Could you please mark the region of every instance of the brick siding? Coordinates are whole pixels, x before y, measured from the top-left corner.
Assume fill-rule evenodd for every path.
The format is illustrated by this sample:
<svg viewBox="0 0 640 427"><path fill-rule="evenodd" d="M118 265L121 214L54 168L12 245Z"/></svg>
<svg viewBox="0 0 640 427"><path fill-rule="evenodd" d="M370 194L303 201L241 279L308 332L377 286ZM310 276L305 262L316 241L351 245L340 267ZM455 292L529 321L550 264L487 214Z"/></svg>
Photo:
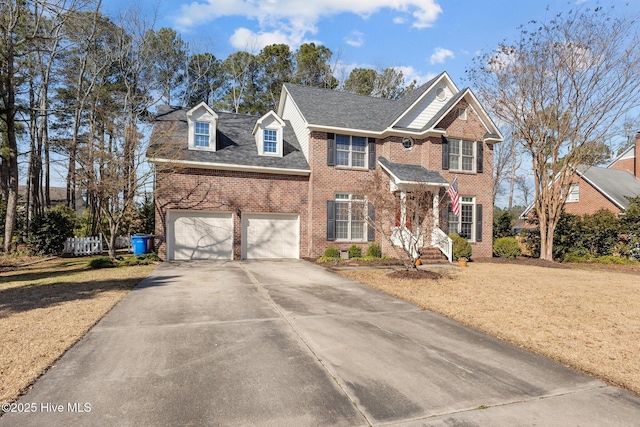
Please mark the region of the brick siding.
<svg viewBox="0 0 640 427"><path fill-rule="evenodd" d="M308 230L307 210L308 177L300 176L190 168L178 169L179 168L167 169L158 168L156 172L156 186L155 190L156 206L156 235L161 236L158 246L158 253L161 258L166 259L166 211L174 209L225 212L232 212L234 233L233 239L234 259L240 259L241 249L241 212L300 213L301 255L308 251L306 246Z"/></svg>
<svg viewBox="0 0 640 427"><path fill-rule="evenodd" d="M572 183L579 183L579 202L566 202L564 208L566 213L578 215L592 214L603 209L608 210L616 214L620 213L620 209L612 202L601 193L583 179L577 176L573 176Z"/></svg>

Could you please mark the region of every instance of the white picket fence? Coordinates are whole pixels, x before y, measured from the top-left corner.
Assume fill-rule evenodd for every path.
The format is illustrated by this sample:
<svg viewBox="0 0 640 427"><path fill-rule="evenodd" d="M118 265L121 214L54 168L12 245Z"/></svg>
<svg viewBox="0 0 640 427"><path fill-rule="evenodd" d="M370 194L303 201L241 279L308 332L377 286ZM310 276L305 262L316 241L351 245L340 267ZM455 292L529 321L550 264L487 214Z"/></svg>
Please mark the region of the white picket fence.
<svg viewBox="0 0 640 427"><path fill-rule="evenodd" d="M102 235L101 233L96 237L88 237L80 238L76 237L67 239L65 243L63 251L67 254L82 255L86 255L101 254L103 250Z"/></svg>

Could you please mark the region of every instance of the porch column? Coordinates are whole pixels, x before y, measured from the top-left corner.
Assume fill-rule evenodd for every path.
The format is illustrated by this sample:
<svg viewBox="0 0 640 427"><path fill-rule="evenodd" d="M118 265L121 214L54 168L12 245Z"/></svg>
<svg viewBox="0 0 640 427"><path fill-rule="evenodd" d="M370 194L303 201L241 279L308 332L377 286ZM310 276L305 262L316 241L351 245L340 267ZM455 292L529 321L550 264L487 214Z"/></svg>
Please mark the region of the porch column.
<svg viewBox="0 0 640 427"><path fill-rule="evenodd" d="M407 220L406 213L406 208L407 192L405 191L401 191L400 194L400 227L402 228L406 227Z"/></svg>
<svg viewBox="0 0 640 427"><path fill-rule="evenodd" d="M433 194L433 201L434 221L434 228L439 228L439 191L435 190Z"/></svg>

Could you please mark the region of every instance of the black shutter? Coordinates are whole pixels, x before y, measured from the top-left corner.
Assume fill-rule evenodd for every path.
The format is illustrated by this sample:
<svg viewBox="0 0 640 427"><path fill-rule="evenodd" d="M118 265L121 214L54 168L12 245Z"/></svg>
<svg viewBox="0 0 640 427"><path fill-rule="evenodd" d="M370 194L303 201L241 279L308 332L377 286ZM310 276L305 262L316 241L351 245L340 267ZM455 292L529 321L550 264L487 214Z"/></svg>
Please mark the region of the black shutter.
<svg viewBox="0 0 640 427"><path fill-rule="evenodd" d="M483 208L482 204L477 204L476 207L476 236L475 241L478 242L482 242L482 230L483 220L482 216L483 216L482 208Z"/></svg>
<svg viewBox="0 0 640 427"><path fill-rule="evenodd" d="M483 145L484 145L482 141L477 141L477 173L483 173Z"/></svg>
<svg viewBox="0 0 640 427"><path fill-rule="evenodd" d="M442 169L444 170L448 170L449 168L449 144L446 138L442 137Z"/></svg>
<svg viewBox="0 0 640 427"><path fill-rule="evenodd" d="M335 241L336 237L335 236L335 201L329 200L327 203L327 241Z"/></svg>
<svg viewBox="0 0 640 427"><path fill-rule="evenodd" d="M370 242L374 242L375 240L375 230L373 226L371 225L374 223L375 219L375 214L374 207L373 203L369 202L368 205L368 215L369 219L368 230L368 241Z"/></svg>
<svg viewBox="0 0 640 427"><path fill-rule="evenodd" d="M374 138L368 138L369 160L368 168L371 169L375 169L376 167L376 139Z"/></svg>
<svg viewBox="0 0 640 427"><path fill-rule="evenodd" d="M334 166L335 164L335 135L332 133L328 133L327 136L327 165L330 166Z"/></svg>

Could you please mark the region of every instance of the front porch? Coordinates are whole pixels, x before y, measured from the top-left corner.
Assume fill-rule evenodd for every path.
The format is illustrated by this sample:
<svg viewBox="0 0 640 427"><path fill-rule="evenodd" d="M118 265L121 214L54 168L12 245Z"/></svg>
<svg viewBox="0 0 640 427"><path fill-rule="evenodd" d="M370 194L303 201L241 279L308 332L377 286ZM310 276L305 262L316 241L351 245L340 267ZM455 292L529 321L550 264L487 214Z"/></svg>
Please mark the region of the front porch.
<svg viewBox="0 0 640 427"><path fill-rule="evenodd" d="M420 258L421 254L430 248L437 248L450 263L453 255L452 241L440 226L444 200L448 198L443 190L449 186L449 182L437 172L428 170L421 166L389 162L385 157L379 157L378 162L389 177L390 191L396 198L396 213L395 224L391 228L391 241L393 245L400 247L415 260Z"/></svg>

